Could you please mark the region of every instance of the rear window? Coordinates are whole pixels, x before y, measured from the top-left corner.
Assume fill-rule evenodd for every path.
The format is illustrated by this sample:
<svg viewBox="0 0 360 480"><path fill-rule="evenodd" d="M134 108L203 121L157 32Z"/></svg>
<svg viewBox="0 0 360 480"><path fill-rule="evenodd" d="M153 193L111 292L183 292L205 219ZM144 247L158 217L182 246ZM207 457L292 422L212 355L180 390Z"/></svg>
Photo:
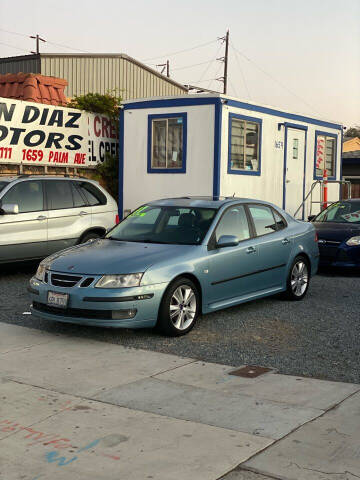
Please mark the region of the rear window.
<svg viewBox="0 0 360 480"><path fill-rule="evenodd" d="M277 230L277 226L275 222L272 210L270 207L258 205L249 205L249 208L253 221L257 235L257 236L261 236L266 234L271 233Z"/></svg>
<svg viewBox="0 0 360 480"><path fill-rule="evenodd" d="M107 199L106 197L96 186L89 182L76 182L78 187L90 206L105 205L107 204Z"/></svg>
<svg viewBox="0 0 360 480"><path fill-rule="evenodd" d="M61 180L50 180L46 182L46 186L48 206L48 210L55 210L59 209L74 208L73 199L70 182Z"/></svg>

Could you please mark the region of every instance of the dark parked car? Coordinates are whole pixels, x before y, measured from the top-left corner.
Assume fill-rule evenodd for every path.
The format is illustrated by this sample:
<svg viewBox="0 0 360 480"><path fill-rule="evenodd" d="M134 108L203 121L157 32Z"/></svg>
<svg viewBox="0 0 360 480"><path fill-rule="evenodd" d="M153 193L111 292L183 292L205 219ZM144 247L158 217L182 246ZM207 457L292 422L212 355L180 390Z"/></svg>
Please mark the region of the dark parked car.
<svg viewBox="0 0 360 480"><path fill-rule="evenodd" d="M360 199L351 199L333 203L326 209L311 220L316 228L318 235L318 242L320 254L320 265L336 266L343 267L360 267Z"/></svg>

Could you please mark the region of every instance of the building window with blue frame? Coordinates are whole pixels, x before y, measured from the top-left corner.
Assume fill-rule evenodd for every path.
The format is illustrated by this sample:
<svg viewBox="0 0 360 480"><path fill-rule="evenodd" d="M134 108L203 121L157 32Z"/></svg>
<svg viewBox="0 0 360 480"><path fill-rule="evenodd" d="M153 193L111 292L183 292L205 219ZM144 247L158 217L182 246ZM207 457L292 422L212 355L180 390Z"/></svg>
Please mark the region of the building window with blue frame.
<svg viewBox="0 0 360 480"><path fill-rule="evenodd" d="M260 175L260 168L261 164L260 159L261 129L261 119L252 118L229 113L229 152L228 173L258 175Z"/></svg>
<svg viewBox="0 0 360 480"><path fill-rule="evenodd" d="M325 169L326 169L327 175L329 177L335 178L336 172L336 161L337 139L337 135L317 131L315 141L315 178L323 178Z"/></svg>
<svg viewBox="0 0 360 480"><path fill-rule="evenodd" d="M177 114L169 114L149 115L148 120L148 173L184 173L186 170L186 146L187 124L187 117L186 113L181 113Z"/></svg>

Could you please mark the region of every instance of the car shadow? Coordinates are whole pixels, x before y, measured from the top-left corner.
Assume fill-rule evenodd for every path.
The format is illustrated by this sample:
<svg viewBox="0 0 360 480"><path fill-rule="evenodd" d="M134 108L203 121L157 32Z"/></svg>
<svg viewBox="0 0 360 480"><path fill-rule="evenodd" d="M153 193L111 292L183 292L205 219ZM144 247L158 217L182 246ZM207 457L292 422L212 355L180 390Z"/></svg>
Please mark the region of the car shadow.
<svg viewBox="0 0 360 480"><path fill-rule="evenodd" d="M352 267L344 268L346 267L319 267L319 269L317 273L317 275L324 277L339 277L356 278L360 278L360 268Z"/></svg>
<svg viewBox="0 0 360 480"><path fill-rule="evenodd" d="M35 274L36 271L40 261L30 261L26 262L16 262L9 264L1 264L0 267L0 276L19 274L27 274L31 275Z"/></svg>

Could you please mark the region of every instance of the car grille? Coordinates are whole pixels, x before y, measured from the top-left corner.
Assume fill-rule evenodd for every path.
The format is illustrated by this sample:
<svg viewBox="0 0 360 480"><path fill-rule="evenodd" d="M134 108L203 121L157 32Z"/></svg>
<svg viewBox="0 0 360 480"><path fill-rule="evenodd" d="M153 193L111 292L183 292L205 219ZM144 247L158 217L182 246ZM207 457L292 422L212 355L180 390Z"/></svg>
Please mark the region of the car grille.
<svg viewBox="0 0 360 480"><path fill-rule="evenodd" d="M50 281L52 285L60 287L73 287L81 281L83 277L82 276L68 275L61 274L51 273L50 277Z"/></svg>
<svg viewBox="0 0 360 480"><path fill-rule="evenodd" d="M45 274L45 283L49 283L52 285L60 287L65 287L70 288L78 285L83 288L88 287L94 282L95 278L91 277L75 275L69 275L53 273L50 272ZM48 281L50 277L50 282Z"/></svg>
<svg viewBox="0 0 360 480"><path fill-rule="evenodd" d="M68 308L64 309L47 305L39 302L34 301L33 306L34 310L55 315L66 317L86 318L97 319L104 319L102 320L112 319L112 311L110 310L79 309L75 308Z"/></svg>

